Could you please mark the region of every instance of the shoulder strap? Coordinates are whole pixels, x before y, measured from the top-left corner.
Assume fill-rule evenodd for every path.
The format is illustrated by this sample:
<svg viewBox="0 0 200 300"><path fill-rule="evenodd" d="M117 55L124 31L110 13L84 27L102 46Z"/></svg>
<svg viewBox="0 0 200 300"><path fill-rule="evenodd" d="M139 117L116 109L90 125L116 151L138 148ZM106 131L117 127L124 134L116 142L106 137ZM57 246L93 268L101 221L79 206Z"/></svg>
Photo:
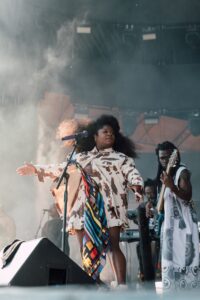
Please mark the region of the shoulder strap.
<svg viewBox="0 0 200 300"><path fill-rule="evenodd" d="M181 172L185 169L187 168L184 166L180 166L177 171L175 177L175 181L174 182L177 187L179 179Z"/></svg>

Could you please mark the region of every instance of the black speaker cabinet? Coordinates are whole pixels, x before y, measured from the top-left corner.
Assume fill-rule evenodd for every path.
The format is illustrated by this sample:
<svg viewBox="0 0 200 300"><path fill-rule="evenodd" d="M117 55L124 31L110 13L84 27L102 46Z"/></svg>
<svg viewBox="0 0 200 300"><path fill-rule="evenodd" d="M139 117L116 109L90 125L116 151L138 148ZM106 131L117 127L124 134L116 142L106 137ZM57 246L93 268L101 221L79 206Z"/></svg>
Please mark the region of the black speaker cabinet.
<svg viewBox="0 0 200 300"><path fill-rule="evenodd" d="M51 242L46 238L41 238L22 243L16 253L14 257L10 263L2 269L0 267L0 285L7 286L5 285L16 286L45 286L50 285L73 284L95 284L95 281L89 276L75 263L66 255L58 248ZM2 255L1 251L0 255Z"/></svg>

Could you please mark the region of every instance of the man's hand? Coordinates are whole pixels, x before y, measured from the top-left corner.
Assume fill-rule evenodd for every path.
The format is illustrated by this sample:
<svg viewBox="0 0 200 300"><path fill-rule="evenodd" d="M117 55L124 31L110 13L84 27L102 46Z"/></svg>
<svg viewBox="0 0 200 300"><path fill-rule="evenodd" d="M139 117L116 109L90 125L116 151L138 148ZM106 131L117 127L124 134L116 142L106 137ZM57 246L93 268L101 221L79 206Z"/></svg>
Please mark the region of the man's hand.
<svg viewBox="0 0 200 300"><path fill-rule="evenodd" d="M146 217L148 218L152 218L153 216L153 212L152 211L153 205L151 201L148 201L145 206Z"/></svg>
<svg viewBox="0 0 200 300"><path fill-rule="evenodd" d="M174 185L174 182L172 177L164 171L162 172L164 173L162 173L160 178L162 183L167 187L171 189L173 189Z"/></svg>

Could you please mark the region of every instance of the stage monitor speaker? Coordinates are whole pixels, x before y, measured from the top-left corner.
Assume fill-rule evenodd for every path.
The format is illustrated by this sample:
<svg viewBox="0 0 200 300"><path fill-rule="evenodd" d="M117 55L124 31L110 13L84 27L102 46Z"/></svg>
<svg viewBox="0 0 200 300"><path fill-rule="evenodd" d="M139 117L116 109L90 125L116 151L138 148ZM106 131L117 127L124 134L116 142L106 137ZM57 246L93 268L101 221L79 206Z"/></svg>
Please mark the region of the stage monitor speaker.
<svg viewBox="0 0 200 300"><path fill-rule="evenodd" d="M58 248L51 242L46 238L41 238L22 243L13 258L11 262L3 268L0 268L0 285L7 286L7 285L14 286L45 286L50 285L73 284L95 284L96 282L89 276L75 263L66 255ZM2 255L1 251L0 255Z"/></svg>

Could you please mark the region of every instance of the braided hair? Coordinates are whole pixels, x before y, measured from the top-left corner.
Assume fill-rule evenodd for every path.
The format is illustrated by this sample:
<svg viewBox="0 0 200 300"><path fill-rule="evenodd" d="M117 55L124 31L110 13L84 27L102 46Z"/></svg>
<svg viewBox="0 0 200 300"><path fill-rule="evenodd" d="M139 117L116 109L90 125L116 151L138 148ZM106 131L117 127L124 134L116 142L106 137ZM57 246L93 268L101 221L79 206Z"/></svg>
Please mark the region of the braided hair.
<svg viewBox="0 0 200 300"><path fill-rule="evenodd" d="M162 184L161 180L160 179L161 173L163 172L163 168L160 162L159 157L159 151L165 151L169 150L171 155L174 149L175 151L175 148L178 152L178 155L177 160L176 167L171 169L171 176L174 176L176 172L180 165L181 158L180 156L180 152L179 152L177 147L171 142L167 141L163 141L165 142L158 144L155 150L158 161L158 167L157 174L155 180L157 184L158 190L159 191L160 191Z"/></svg>

